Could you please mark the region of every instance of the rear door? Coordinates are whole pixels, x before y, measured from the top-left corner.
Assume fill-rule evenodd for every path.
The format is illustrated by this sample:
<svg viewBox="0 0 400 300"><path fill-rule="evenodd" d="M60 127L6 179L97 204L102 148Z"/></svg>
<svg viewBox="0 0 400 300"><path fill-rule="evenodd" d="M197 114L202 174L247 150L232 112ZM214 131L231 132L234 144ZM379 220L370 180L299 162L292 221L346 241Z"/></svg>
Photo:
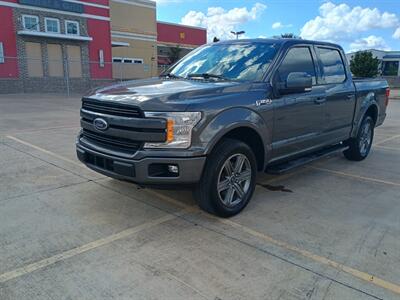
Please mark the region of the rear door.
<svg viewBox="0 0 400 300"><path fill-rule="evenodd" d="M322 76L321 84L325 87L326 93L325 116L324 132L323 133L324 137L328 143L333 143L341 141L344 139L348 138L351 130L356 99L355 88L351 76L347 76L345 64L345 59L339 49L322 46L316 46L315 51L319 59Z"/></svg>
<svg viewBox="0 0 400 300"><path fill-rule="evenodd" d="M303 151L320 144L320 137L324 120L325 89L317 84L318 73L312 46L308 45L297 45L288 49L284 58L275 72L273 79L273 86L278 87L286 82L289 74L293 72L304 72L312 77L313 87L309 90L288 94L280 94L273 100L274 108L273 151L274 160Z"/></svg>

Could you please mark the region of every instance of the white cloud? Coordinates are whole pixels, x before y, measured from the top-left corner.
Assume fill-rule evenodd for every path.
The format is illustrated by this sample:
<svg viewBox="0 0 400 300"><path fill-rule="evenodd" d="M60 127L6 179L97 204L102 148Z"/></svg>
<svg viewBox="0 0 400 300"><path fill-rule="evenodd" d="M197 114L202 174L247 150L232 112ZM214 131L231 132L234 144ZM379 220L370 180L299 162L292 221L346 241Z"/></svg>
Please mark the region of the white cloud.
<svg viewBox="0 0 400 300"><path fill-rule="evenodd" d="M287 27L286 28L292 27L292 24L289 24L285 25L280 22L276 22L272 24L272 29L279 29Z"/></svg>
<svg viewBox="0 0 400 300"><path fill-rule="evenodd" d="M283 27L283 24L280 22L276 22L272 24L272 28L274 29L278 29Z"/></svg>
<svg viewBox="0 0 400 300"><path fill-rule="evenodd" d="M399 28L398 27L393 35L393 38L398 39L400 39L400 27Z"/></svg>
<svg viewBox="0 0 400 300"><path fill-rule="evenodd" d="M390 48L382 37L379 37L374 35L370 35L370 36L356 40L350 44L350 51L353 52L369 49L388 50L392 50Z"/></svg>
<svg viewBox="0 0 400 300"><path fill-rule="evenodd" d="M212 40L215 36L221 39L229 39L233 37L230 31L243 30L239 26L248 22L256 20L263 13L267 6L261 3L257 3L249 9L246 7L234 8L228 11L221 7L209 7L206 14L199 11L190 11L182 18L181 23L187 25L204 27L207 28L208 40Z"/></svg>
<svg viewBox="0 0 400 300"><path fill-rule="evenodd" d="M394 14L386 12L381 13L378 8L365 8L358 6L352 8L346 4L339 4L337 5L331 2L325 2L319 7L320 15L306 23L301 30L301 37L308 39L335 41L352 40L357 33L364 32L373 29L377 29L394 28L399 26L399 18Z"/></svg>

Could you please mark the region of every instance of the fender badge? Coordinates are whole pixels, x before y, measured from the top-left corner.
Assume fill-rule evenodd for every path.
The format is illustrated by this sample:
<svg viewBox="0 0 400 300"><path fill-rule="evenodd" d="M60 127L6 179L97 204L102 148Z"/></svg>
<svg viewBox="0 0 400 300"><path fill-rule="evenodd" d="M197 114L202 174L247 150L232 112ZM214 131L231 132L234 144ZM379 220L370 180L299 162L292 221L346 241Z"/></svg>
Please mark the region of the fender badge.
<svg viewBox="0 0 400 300"><path fill-rule="evenodd" d="M255 102L256 106L267 105L272 103L272 100L270 99L261 99L263 100L258 100Z"/></svg>

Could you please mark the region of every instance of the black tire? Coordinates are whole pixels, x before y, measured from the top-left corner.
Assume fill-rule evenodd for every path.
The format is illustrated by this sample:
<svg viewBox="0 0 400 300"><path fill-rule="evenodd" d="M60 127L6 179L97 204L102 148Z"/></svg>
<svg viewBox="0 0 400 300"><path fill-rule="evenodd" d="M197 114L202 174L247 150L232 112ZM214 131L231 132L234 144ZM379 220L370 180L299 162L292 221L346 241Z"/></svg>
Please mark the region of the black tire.
<svg viewBox="0 0 400 300"><path fill-rule="evenodd" d="M348 149L343 152L344 156L349 160L354 161L361 161L365 159L368 155L371 149L374 135L374 130L375 124L372 118L368 115L364 117L358 130L357 136L356 138L352 138L347 141Z"/></svg>
<svg viewBox="0 0 400 300"><path fill-rule="evenodd" d="M209 156L206 163L200 182L196 186L194 192L194 196L200 208L210 213L223 217L230 217L236 215L246 207L252 196L256 185L257 165L256 158L251 148L246 144L240 141L232 139L223 139L215 148ZM231 174L227 170L232 170Z"/></svg>

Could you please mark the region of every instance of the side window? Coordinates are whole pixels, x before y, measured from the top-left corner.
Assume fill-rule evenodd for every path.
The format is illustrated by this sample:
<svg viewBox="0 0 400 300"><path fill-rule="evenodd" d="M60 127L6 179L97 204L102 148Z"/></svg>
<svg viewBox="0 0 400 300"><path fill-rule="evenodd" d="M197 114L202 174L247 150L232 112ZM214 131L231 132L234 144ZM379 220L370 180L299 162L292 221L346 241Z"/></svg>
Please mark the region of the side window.
<svg viewBox="0 0 400 300"><path fill-rule="evenodd" d="M345 69L342 58L339 51L335 49L317 47L317 52L321 60L323 71L323 75L325 83L329 84L336 83L343 83L346 79Z"/></svg>
<svg viewBox="0 0 400 300"><path fill-rule="evenodd" d="M312 56L309 47L296 47L291 49L287 52L286 56L283 61L279 68L277 73L278 81L283 82L287 80L289 73L294 72L305 72L311 76L313 85L317 84L316 83L316 75L315 68Z"/></svg>

